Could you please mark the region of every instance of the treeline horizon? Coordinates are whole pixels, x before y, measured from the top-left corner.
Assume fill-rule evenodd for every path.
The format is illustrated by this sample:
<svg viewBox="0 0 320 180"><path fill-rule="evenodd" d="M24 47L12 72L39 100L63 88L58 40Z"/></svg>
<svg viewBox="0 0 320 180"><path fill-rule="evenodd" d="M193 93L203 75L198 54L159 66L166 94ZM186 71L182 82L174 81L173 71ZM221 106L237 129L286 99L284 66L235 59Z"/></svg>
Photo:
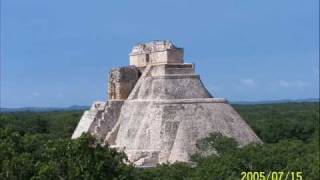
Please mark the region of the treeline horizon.
<svg viewBox="0 0 320 180"><path fill-rule="evenodd" d="M269 172L273 171L280 172L302 172L304 179L319 179L319 102L308 102L296 103L232 105L262 140L263 144L256 145L252 144L239 148L236 142L232 139L224 137L219 134L213 134L207 138L200 141L197 145L198 153L193 156L193 164L181 163L160 165L154 168L143 169L137 168L128 162L125 154L106 147L102 147L96 143L93 137L85 135L76 140L71 140L71 136L84 111L40 112L0 112L0 179L200 179L240 179L242 172ZM212 153L213 148L218 153Z"/></svg>

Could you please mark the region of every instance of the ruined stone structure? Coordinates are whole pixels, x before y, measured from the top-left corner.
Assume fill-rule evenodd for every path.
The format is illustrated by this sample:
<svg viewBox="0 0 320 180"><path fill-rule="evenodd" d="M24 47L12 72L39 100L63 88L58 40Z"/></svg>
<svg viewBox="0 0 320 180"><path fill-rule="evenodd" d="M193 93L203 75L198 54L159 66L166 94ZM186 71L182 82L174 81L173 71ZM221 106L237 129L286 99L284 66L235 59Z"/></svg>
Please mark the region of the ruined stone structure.
<svg viewBox="0 0 320 180"><path fill-rule="evenodd" d="M183 58L183 49L175 47L170 41L155 41L150 43L136 45L130 54L130 66L120 68L112 69L109 75L109 99L105 102L95 102L90 109L84 113L72 137L77 138L83 133L91 133L97 138L117 149L124 151L128 156L129 160L138 166L147 167L154 166L160 163L171 163L179 161L184 162L190 162L190 156L197 151L196 146L197 140L207 137L210 133L219 132L226 136L234 138L241 146L250 143L261 142L254 132L232 107L228 104L227 100L213 97L204 86L199 77L195 72L195 66L192 64L185 64Z"/></svg>
<svg viewBox="0 0 320 180"><path fill-rule="evenodd" d="M139 44L135 46L130 54L130 65L133 65L137 67L144 67L148 65L149 64L179 64L183 64L183 50L184 49L175 47L173 44L168 41L154 41L154 42L143 44Z"/></svg>
<svg viewBox="0 0 320 180"><path fill-rule="evenodd" d="M141 74L139 70L134 66L129 66L131 67L125 67L112 69L109 75L108 92L108 96L110 100L125 100L127 99L139 78Z"/></svg>

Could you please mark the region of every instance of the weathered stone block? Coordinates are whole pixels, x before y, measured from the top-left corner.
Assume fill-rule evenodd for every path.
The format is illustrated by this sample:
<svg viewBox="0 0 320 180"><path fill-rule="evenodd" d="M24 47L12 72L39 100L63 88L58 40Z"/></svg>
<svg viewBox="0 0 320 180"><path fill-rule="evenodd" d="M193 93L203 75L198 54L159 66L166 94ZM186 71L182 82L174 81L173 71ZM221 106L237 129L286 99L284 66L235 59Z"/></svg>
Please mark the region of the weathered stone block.
<svg viewBox="0 0 320 180"><path fill-rule="evenodd" d="M140 44L136 45L132 50L130 54L130 65L133 65L139 67L143 67L148 65L149 64L183 64L184 60L183 61L184 51L182 48L178 48L173 45L170 41L154 41L150 43Z"/></svg>
<svg viewBox="0 0 320 180"><path fill-rule="evenodd" d="M134 66L129 66L127 67L115 68L111 70L109 74L108 91L108 95L110 100L124 100L128 98L128 97L135 85L138 80L141 73L140 73L139 69Z"/></svg>

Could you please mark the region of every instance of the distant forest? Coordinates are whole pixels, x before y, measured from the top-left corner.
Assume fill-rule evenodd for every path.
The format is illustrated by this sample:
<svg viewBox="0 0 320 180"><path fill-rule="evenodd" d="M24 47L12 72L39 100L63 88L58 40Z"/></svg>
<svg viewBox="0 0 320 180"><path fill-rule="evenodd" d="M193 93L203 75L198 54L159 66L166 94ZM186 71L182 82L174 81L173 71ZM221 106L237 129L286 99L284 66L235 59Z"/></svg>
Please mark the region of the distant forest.
<svg viewBox="0 0 320 180"><path fill-rule="evenodd" d="M236 142L232 139L224 137L219 134L213 134L207 138L200 141L197 145L199 152L193 156L193 164L180 163L160 165L154 168L140 169L128 163L125 154L116 151L107 147L102 147L94 141L94 138L89 135L84 135L75 141L70 138L83 112L79 110L74 111L38 112L4 112L0 114L0 179L44 179L48 180L67 179L136 179L149 180L153 179L166 180L181 180L190 179L201 180L224 179L233 180L241 178L241 172L302 172L303 179L319 180L319 103L310 102L306 103L300 103L267 104L255 105L232 105L236 109L262 140L264 144L256 145L252 144L239 148ZM213 146L218 153L209 153Z"/></svg>

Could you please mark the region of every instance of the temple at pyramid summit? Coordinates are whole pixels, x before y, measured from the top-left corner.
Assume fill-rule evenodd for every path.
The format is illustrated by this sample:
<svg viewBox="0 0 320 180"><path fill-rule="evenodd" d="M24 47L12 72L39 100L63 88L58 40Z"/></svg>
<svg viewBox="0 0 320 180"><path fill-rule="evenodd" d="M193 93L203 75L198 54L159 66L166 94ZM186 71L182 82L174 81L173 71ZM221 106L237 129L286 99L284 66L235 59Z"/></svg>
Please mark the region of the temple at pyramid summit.
<svg viewBox="0 0 320 180"><path fill-rule="evenodd" d="M109 74L108 87L108 100L95 102L89 110L85 111L72 137L77 138L84 133L90 133L103 142L126 153L130 161L139 167L152 167L162 163L190 162L190 156L197 152L196 142L215 132L220 133L225 136L234 138L241 146L250 143L260 143L261 141L257 135L231 106L226 99L213 97L203 84L200 78L196 73L194 64L184 63L184 49L176 47L171 41L154 41L149 43L141 43L134 46L130 54L130 65L112 69Z"/></svg>

